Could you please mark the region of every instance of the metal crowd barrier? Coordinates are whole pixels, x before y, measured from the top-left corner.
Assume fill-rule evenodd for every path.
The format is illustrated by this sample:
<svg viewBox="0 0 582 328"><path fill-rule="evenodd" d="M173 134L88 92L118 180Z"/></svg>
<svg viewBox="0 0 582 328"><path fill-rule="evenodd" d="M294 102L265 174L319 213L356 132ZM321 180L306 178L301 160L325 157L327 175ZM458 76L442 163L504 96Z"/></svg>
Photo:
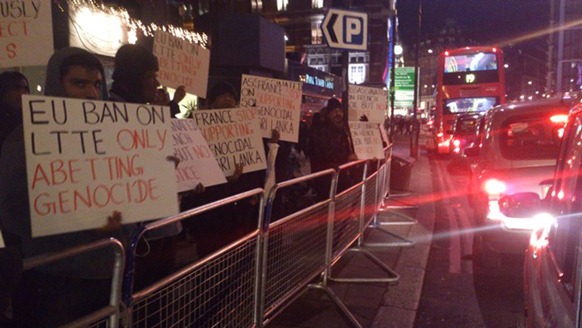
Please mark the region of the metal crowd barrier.
<svg viewBox="0 0 582 328"><path fill-rule="evenodd" d="M332 168L306 176L276 184L270 191L267 203L266 217L265 244L263 251L263 279L259 293L261 310L264 315L260 323L265 324L269 322L304 291L309 284L324 271L326 262L328 231L333 214L330 210L332 201L336 173ZM330 192L329 196L313 205L298 211L271 223L273 205L281 196L281 192L303 183L311 183L326 177L330 179ZM326 292L334 294L328 288Z"/></svg>
<svg viewBox="0 0 582 328"><path fill-rule="evenodd" d="M99 249L112 247L114 251L113 273L112 278L109 305L101 309L97 309L93 312L66 325L65 327L108 327L115 328L120 326L120 321L122 318L121 299L122 283L125 261L125 254L124 247L120 241L114 238L110 238L97 241L82 245L55 253L46 254L30 258L24 259L23 264L24 271L65 260L70 259L71 257L94 251ZM71 304L71 306L76 306L76 304Z"/></svg>
<svg viewBox="0 0 582 328"><path fill-rule="evenodd" d="M253 197L259 197L259 210L256 229L246 236L207 257L197 261L137 292L132 292L130 297L126 300L131 315L130 327L252 327L258 319L257 290L259 290L260 251L262 234L260 232L263 225L263 189L255 189L186 211L174 216L147 224L134 240L127 258L135 257L138 241L148 232L158 230L178 222L227 205ZM126 288L132 291L131 275L133 268L130 267Z"/></svg>
<svg viewBox="0 0 582 328"><path fill-rule="evenodd" d="M381 282L393 284L398 282L400 276L368 250L368 246L396 246L389 244L371 244L364 241L364 231L370 228L379 229L378 214L389 192L391 148L387 147L386 158L378 161L356 161L340 166L337 170L329 169L277 184L271 189L265 203L262 189L255 189L183 212L171 217L146 224L136 235L127 252L122 302L120 302L120 277L113 279L111 305L98 314L102 319L106 317L108 326L115 327L120 323L120 304L126 305L127 311L122 324L131 327L261 327L270 322L305 291L310 288L324 291L354 326L362 326L329 286L329 281L358 283ZM214 210L251 198L258 198L257 227L238 240L203 258L194 257L190 263L176 269L165 277L139 290L134 290L133 281L136 273L134 265L138 244L148 232L154 232L187 219L195 218ZM332 276L332 268L348 251L364 255L388 275L376 278L360 277L340 278ZM329 195L320 195L318 201L296 208L289 213L275 211L280 201L284 201L289 189L321 182L322 178L329 180ZM94 316L73 323L79 325L95 320ZM116 272L123 268L117 261Z"/></svg>
<svg viewBox="0 0 582 328"><path fill-rule="evenodd" d="M386 161L382 167L377 170L381 172L377 195L378 197L378 207L374 214L372 219L368 226L370 228L380 232L391 236L394 241L384 242L364 242L363 245L370 247L412 247L416 242L383 228L386 226L403 225L409 225L416 224L418 221L414 218L401 213L397 212L398 209L416 209L416 205L405 204L400 201L400 205L388 204L389 201L393 201L395 197L398 197L402 195L394 196L390 189L391 166L393 145L391 145L385 149ZM390 219L395 217L399 219L395 221Z"/></svg>

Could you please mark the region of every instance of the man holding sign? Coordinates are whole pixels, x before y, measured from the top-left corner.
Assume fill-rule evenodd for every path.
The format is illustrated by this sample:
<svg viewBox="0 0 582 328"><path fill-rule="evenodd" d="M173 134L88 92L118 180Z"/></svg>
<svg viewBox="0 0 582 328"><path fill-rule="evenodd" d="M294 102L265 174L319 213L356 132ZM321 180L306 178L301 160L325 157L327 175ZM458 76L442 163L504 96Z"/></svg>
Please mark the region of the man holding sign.
<svg viewBox="0 0 582 328"><path fill-rule="evenodd" d="M72 260L64 261L26 271L13 302L16 326L40 327L49 323L53 325L62 325L89 313L108 304L109 292L113 258L111 250L103 250L76 257ZM20 126L9 135L4 143L0 163L0 218L3 228L19 237L22 254L25 258L37 255L60 251L76 246L109 237L114 237L123 241L133 232L132 225L121 227L119 214L115 213L108 218L103 218L103 228L34 238L31 234L31 215L29 202L23 126ZM92 99L103 99L107 95L103 67L98 58L83 49L75 48L65 48L55 53L48 62L45 94L52 96Z"/></svg>

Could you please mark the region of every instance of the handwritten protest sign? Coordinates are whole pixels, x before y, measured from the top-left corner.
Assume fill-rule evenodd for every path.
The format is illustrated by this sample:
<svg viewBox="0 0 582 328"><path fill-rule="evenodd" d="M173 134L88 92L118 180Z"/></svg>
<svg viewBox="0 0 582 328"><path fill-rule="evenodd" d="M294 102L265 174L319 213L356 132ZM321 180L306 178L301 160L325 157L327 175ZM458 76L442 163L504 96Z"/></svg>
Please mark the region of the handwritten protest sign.
<svg viewBox="0 0 582 328"><path fill-rule="evenodd" d="M122 212L123 222L127 223L169 216L179 212L175 180L166 177L174 175L174 163L165 158L173 152L171 138L171 123L169 107L161 106L25 95L23 101L24 136L32 232L33 237L101 227L107 222L107 217L115 210Z"/></svg>
<svg viewBox="0 0 582 328"><path fill-rule="evenodd" d="M51 1L47 0L23 0L19 1L2 1L1 5L0 20L0 68L7 67L45 65L53 52L53 40L51 6Z"/></svg>
<svg viewBox="0 0 582 328"><path fill-rule="evenodd" d="M388 91L382 89L367 87L352 85L350 85L348 95L348 117L349 121L360 121L362 116L366 116L368 122L380 123L383 124L385 120L385 116L388 109Z"/></svg>
<svg viewBox="0 0 582 328"><path fill-rule="evenodd" d="M259 119L261 132L264 138L271 138L272 130L275 129L279 131L281 140L293 142L298 142L299 126L301 116L302 82L298 82L254 76L243 74L241 85L241 98L240 103L241 107L256 107Z"/></svg>
<svg viewBox="0 0 582 328"><path fill-rule="evenodd" d="M159 62L159 66L158 79L161 84L168 87L175 88L184 85L187 92L206 98L210 56L210 51L197 44L174 36L170 33L159 30L155 32L153 52L157 57Z"/></svg>
<svg viewBox="0 0 582 328"><path fill-rule="evenodd" d="M377 123L363 122L350 121L349 124L354 149L358 159L377 159L384 158L384 155L379 127Z"/></svg>
<svg viewBox="0 0 582 328"><path fill-rule="evenodd" d="M231 176L235 170L235 165L240 164L244 165L244 173L260 170L266 168L266 160L264 148L260 132L258 117L254 108L236 108L232 109L210 110L202 110L194 111L192 116L207 142L225 176Z"/></svg>
<svg viewBox="0 0 582 328"><path fill-rule="evenodd" d="M225 177L207 143L193 119L172 119L172 136L173 140L174 154L180 161L176 170L176 179L179 192L195 189L200 182L203 186L210 186L227 182Z"/></svg>

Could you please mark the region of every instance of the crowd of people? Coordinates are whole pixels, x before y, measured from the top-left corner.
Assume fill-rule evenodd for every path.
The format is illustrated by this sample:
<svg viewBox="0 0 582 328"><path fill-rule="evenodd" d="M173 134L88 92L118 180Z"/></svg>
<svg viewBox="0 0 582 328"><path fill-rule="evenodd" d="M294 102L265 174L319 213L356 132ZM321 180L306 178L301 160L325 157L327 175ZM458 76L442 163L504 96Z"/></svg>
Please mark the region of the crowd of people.
<svg viewBox="0 0 582 328"><path fill-rule="evenodd" d="M102 228L32 238L31 229L21 101L22 95L30 93L27 77L16 71L6 71L0 74L0 144L0 228L5 245L0 251L0 324L21 327L60 326L108 304L113 260L110 250L100 250L49 265L22 271L23 259L52 252L56 252L112 236L127 245L143 223L124 223L122 212L114 211L104 219ZM345 110L338 99L331 98L323 109L313 117L310 125L302 124L298 143L279 141L279 132L273 129L271 138L263 140L268 160L267 170L245 172L243 166L238 166L232 176L227 177L227 183L210 187L200 185L193 190L177 194L182 212L254 188L268 188L274 184L297 176L297 172L304 174L338 166L356 159L347 127ZM99 58L84 49L69 47L58 50L51 56L46 69L45 96L164 105L170 106L172 117L181 112L178 104L185 96L185 88L179 86L171 99L157 80L158 60L151 50L141 45L124 45L118 50L114 60L111 87L108 91L104 67ZM179 237L195 242L198 257L204 257L256 227L259 210L256 199L250 198L167 227L145 236L138 244L134 288L142 288L168 274L175 268L176 247ZM239 98L236 88L223 80L212 85L203 104L198 110L232 108L237 107ZM324 199L330 190L317 183L305 186L300 195L292 194L291 198L314 194ZM274 210L283 212L289 209L287 204L278 204ZM177 159L169 154L160 154L177 165ZM291 199L292 204L298 203L298 199ZM299 165L311 167L307 170Z"/></svg>

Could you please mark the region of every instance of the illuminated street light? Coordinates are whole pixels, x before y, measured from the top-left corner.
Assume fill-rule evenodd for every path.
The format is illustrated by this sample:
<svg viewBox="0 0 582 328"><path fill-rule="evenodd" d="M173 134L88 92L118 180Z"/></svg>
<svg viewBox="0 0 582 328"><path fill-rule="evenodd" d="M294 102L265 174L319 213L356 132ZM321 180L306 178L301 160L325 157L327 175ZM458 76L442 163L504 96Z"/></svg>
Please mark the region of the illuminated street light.
<svg viewBox="0 0 582 328"><path fill-rule="evenodd" d="M397 44L394 47L394 54L398 56L402 55L403 51L403 47L401 45Z"/></svg>
<svg viewBox="0 0 582 328"><path fill-rule="evenodd" d="M428 49L427 53L428 52L430 54L434 53L433 52L433 50L432 49Z"/></svg>

